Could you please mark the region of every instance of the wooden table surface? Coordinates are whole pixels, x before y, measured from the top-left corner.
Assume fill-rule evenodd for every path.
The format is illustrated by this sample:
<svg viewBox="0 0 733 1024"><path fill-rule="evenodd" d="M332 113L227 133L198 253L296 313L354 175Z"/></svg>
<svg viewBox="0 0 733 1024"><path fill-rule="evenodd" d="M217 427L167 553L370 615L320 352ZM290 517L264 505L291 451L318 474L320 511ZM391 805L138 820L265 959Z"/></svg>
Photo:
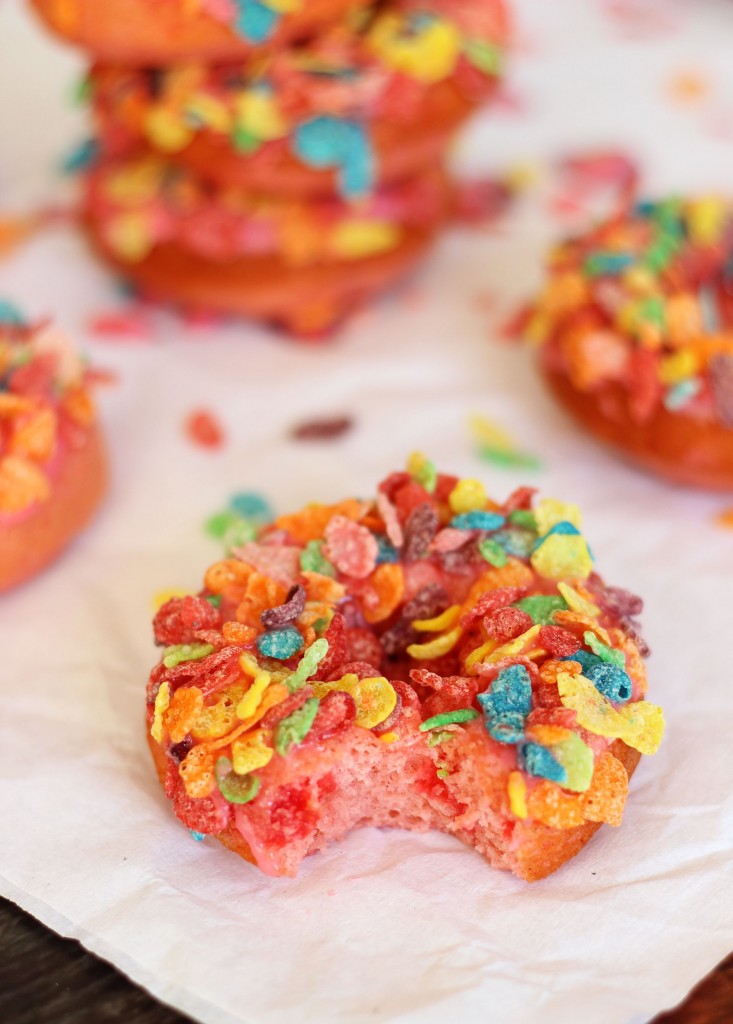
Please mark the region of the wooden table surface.
<svg viewBox="0 0 733 1024"><path fill-rule="evenodd" d="M128 1024L190 1024L190 1019L160 1004L107 963L88 953L77 942L59 937L11 903L0 899L0 1024L107 1024L124 1021ZM656 1018L653 1024L730 1024L733 1020L733 955L701 983L681 1006Z"/></svg>

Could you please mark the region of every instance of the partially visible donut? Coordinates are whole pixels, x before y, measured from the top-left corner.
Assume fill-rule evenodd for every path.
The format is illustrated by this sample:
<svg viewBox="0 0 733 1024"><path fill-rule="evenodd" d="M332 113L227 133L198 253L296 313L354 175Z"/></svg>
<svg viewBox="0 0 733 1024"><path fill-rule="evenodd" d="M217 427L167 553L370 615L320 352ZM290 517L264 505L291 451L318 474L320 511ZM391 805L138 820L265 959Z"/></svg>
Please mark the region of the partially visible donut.
<svg viewBox="0 0 733 1024"><path fill-rule="evenodd" d="M93 239L105 257L152 296L189 306L267 319L305 334L328 329L363 301L392 284L418 261L447 214L450 193L441 170L431 171L417 179L380 190L357 208L336 199L302 202L205 185L189 173L151 156L132 161L103 163L91 171L87 187L87 220Z"/></svg>
<svg viewBox="0 0 733 1024"><path fill-rule="evenodd" d="M241 59L267 49L275 49L322 31L333 23L357 13L369 0L207 0L30 0L46 24L66 41L84 47L97 59L132 67L161 65L190 60L213 62Z"/></svg>
<svg viewBox="0 0 733 1024"><path fill-rule="evenodd" d="M526 319L524 333L531 342L540 346L541 369L560 402L592 434L641 467L679 484L718 490L733 490L733 204L717 198L646 202L556 247L550 258L548 283Z"/></svg>
<svg viewBox="0 0 733 1024"><path fill-rule="evenodd" d="M254 61L212 66L192 64L164 69L131 70L109 65L97 65L88 79L98 135L105 152L118 156L148 146L193 169L202 179L299 197L340 193L344 198L361 199L374 189L418 173L436 162L465 117L497 87L509 30L503 0L486 0L468 5L423 2L383 7L356 32L340 27L303 45Z"/></svg>
<svg viewBox="0 0 733 1024"><path fill-rule="evenodd" d="M51 327L29 327L16 320L0 320L0 592L24 582L56 558L91 518L106 490L107 468L105 449L85 380L84 367L65 339Z"/></svg>
<svg viewBox="0 0 733 1024"><path fill-rule="evenodd" d="M157 771L178 818L197 833L209 834L270 875L294 875L305 857L365 825L444 830L473 847L493 865L531 881L546 876L578 852L602 823L620 824L630 776L642 753L654 753L663 732L662 710L645 700L644 646L635 619L642 601L596 576L575 506L545 499L533 507L532 488L519 488L501 505L488 498L481 482L438 474L428 460L416 454L405 471L386 477L373 500L349 499L332 506L313 504L276 520L207 571L200 594L170 600L159 609L154 622L155 639L164 649L146 688L148 732Z"/></svg>

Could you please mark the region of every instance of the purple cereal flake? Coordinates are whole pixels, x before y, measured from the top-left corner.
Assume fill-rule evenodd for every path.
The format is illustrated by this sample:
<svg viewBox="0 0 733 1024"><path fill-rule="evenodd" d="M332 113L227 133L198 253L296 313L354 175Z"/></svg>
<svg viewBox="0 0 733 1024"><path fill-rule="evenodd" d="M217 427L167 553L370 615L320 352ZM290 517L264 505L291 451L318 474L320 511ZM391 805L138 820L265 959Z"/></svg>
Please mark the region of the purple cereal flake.
<svg viewBox="0 0 733 1024"><path fill-rule="evenodd" d="M302 585L296 584L289 590L284 603L276 607L265 610L261 616L262 625L267 629L279 628L294 622L303 611L306 603L306 591Z"/></svg>
<svg viewBox="0 0 733 1024"><path fill-rule="evenodd" d="M733 428L733 355L726 353L718 353L711 358L708 367L709 377L715 405L720 421L725 427Z"/></svg>
<svg viewBox="0 0 733 1024"><path fill-rule="evenodd" d="M407 519L404 530L404 542L403 555L404 561L409 562L419 560L428 554L429 547L439 528L440 522L437 511L431 502L425 502L412 510Z"/></svg>
<svg viewBox="0 0 733 1024"><path fill-rule="evenodd" d="M404 606L399 620L381 636L382 649L389 658L403 653L410 644L419 642L421 635L413 627L411 623L415 620L432 618L446 610L450 603L450 597L441 585L433 583L422 588L415 597Z"/></svg>
<svg viewBox="0 0 733 1024"><path fill-rule="evenodd" d="M610 612L614 612L622 617L632 617L642 613L644 604L642 598L623 588L610 586L603 588L598 597Z"/></svg>
<svg viewBox="0 0 733 1024"><path fill-rule="evenodd" d="M291 439L301 441L317 441L338 439L353 429L355 422L351 416L345 415L315 419L303 422L293 427L290 432Z"/></svg>

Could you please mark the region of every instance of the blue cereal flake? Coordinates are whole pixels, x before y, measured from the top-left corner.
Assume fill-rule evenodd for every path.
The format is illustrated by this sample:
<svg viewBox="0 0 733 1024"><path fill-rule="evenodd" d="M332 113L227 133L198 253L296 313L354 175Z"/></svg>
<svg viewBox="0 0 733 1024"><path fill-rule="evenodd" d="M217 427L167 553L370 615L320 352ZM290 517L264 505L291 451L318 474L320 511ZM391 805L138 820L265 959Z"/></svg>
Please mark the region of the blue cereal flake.
<svg viewBox="0 0 733 1024"><path fill-rule="evenodd" d="M268 501L258 493L246 491L233 495L229 502L229 510L238 516L262 524L269 523L274 517L273 511Z"/></svg>
<svg viewBox="0 0 733 1024"><path fill-rule="evenodd" d="M499 514L487 511L475 510L470 512L457 515L450 522L451 527L458 529L471 530L481 530L492 531L497 530L503 526L506 521L505 517Z"/></svg>
<svg viewBox="0 0 733 1024"><path fill-rule="evenodd" d="M590 667L584 674L587 679L592 682L598 691L609 700L615 703L625 703L632 697L632 683L630 677L621 667L599 660L598 663Z"/></svg>
<svg viewBox="0 0 733 1024"><path fill-rule="evenodd" d="M262 43L268 40L275 30L279 16L278 12L273 10L258 0L235 0L237 13L234 24L235 30L251 43Z"/></svg>
<svg viewBox="0 0 733 1024"><path fill-rule="evenodd" d="M529 742L521 747L519 753L519 762L524 771L531 775L547 779L558 784L562 784L568 779L566 770L547 748L535 743Z"/></svg>
<svg viewBox="0 0 733 1024"><path fill-rule="evenodd" d="M552 535L573 536L581 536L580 532L575 525L567 521L562 521L555 524L550 530L537 540L534 546L535 549L539 547Z"/></svg>
<svg viewBox="0 0 733 1024"><path fill-rule="evenodd" d="M521 742L524 738L524 732L525 716L517 712L503 712L503 713L485 716L484 724L489 734L495 741L505 744L515 744Z"/></svg>
<svg viewBox="0 0 733 1024"><path fill-rule="evenodd" d="M260 653L264 656L283 661L287 660L300 651L304 645L304 640L298 629L293 626L287 626L282 628L270 630L260 635L257 640L257 646Z"/></svg>
<svg viewBox="0 0 733 1024"><path fill-rule="evenodd" d="M69 175L75 174L90 167L97 159L99 151L98 143L93 139L88 139L76 146L61 162L61 173Z"/></svg>
<svg viewBox="0 0 733 1024"><path fill-rule="evenodd" d="M702 383L701 379L697 377L682 380L668 389L665 394L663 400L664 407L671 412L676 412L682 409L699 394L702 387Z"/></svg>
<svg viewBox="0 0 733 1024"><path fill-rule="evenodd" d="M477 700L487 716L500 715L506 712L517 713L523 717L529 714L532 706L532 691L529 673L523 665L512 665L501 670L488 691L478 695Z"/></svg>
<svg viewBox="0 0 733 1024"><path fill-rule="evenodd" d="M399 555L397 550L389 541L385 535L374 535L378 545L377 564L390 563L396 563L399 559Z"/></svg>
<svg viewBox="0 0 733 1024"><path fill-rule="evenodd" d="M493 538L504 550L509 555L520 558L529 558L534 548L535 544L536 535L526 530L507 528L509 529L500 530L494 534Z"/></svg>
<svg viewBox="0 0 733 1024"><path fill-rule="evenodd" d="M7 301L0 299L0 324L15 326L20 327L25 325L25 321L21 313L14 305Z"/></svg>
<svg viewBox="0 0 733 1024"><path fill-rule="evenodd" d="M634 254L611 252L597 251L590 254L583 265L586 272L591 277L608 275L612 276L616 275L634 263L635 259Z"/></svg>
<svg viewBox="0 0 733 1024"><path fill-rule="evenodd" d="M601 659L598 656L580 648L578 651L571 655L564 656L559 660L568 661L573 661L580 664L584 675L588 678L588 673L591 668L601 663Z"/></svg>
<svg viewBox="0 0 733 1024"><path fill-rule="evenodd" d="M339 187L342 195L349 199L356 199L368 195L374 186L375 174L374 158L371 143L364 127L360 122L328 115L320 115L300 125L294 133L293 144L296 153L303 162L316 169L337 168L339 175Z"/></svg>
<svg viewBox="0 0 733 1024"><path fill-rule="evenodd" d="M202 842L205 838L205 834L192 829L189 830L192 837L196 842Z"/></svg>

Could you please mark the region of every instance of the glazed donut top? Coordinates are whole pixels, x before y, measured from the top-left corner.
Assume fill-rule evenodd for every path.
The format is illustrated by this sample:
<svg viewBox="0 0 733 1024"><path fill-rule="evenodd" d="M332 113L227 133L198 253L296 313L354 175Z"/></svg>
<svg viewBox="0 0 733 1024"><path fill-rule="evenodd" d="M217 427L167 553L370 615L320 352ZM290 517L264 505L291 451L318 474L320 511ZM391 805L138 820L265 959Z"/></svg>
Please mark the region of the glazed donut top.
<svg viewBox="0 0 733 1024"><path fill-rule="evenodd" d="M719 422L733 429L733 205L717 197L639 203L628 215L610 219L583 236L560 244L550 257L548 285L532 309L525 332L530 341L549 347L579 391L594 392L610 385L621 386L629 393L629 411L636 421L645 422L662 406L675 413Z"/></svg>
<svg viewBox="0 0 733 1024"><path fill-rule="evenodd" d="M306 45L232 66L185 65L164 70L134 71L108 66L96 67L89 81L100 134L110 153L118 152L141 138L159 152L180 153L203 131L227 138L242 158L252 157L275 144L286 144L293 157L312 168L337 167L339 190L344 197L356 199L368 194L375 184L377 169L371 127L380 118L392 123L423 124L425 131L440 130L440 113L429 104L436 87L450 81L465 101L460 117L487 95L500 73L507 33L505 12L500 0L483 0L470 4L423 3L395 4L363 17L360 32L341 27Z"/></svg>
<svg viewBox="0 0 733 1024"><path fill-rule="evenodd" d="M188 797L240 804L253 800L279 762L303 744L316 744L352 728L369 730L384 743L448 744L465 731L482 730L492 760L506 776L506 812L566 829L588 820L619 822L626 794L626 772L611 777L593 771L616 738L646 754L656 751L664 728L661 709L647 702L642 642L633 619L642 602L625 591L605 586L592 569L592 556L580 531L577 507L546 498L533 507L533 488L519 488L501 505L490 499L480 481L438 474L430 461L418 453L410 458L407 472L394 473L381 483L375 500L349 499L334 505L314 504L263 526L229 514L230 554L207 571L200 595L169 598L154 619L155 639L165 649L147 685L148 715L152 738L178 766Z"/></svg>
<svg viewBox="0 0 733 1024"><path fill-rule="evenodd" d="M95 411L88 389L88 374L82 361L62 334L48 325L33 326L26 323L13 307L0 301L0 517L6 526L24 518L52 496L54 478L65 451L81 442L95 418Z"/></svg>
<svg viewBox="0 0 733 1024"><path fill-rule="evenodd" d="M291 266L304 266L325 261L350 261L375 256L395 249L403 239L405 227L424 228L445 216L449 193L442 172L433 172L405 184L380 190L357 209L336 199L311 202L257 196L239 189L225 189L208 186L188 171L151 156L124 162L102 163L89 174L88 207L104 245L114 257L129 264L144 260L157 245L172 241L206 258L223 261L245 256L275 255Z"/></svg>

